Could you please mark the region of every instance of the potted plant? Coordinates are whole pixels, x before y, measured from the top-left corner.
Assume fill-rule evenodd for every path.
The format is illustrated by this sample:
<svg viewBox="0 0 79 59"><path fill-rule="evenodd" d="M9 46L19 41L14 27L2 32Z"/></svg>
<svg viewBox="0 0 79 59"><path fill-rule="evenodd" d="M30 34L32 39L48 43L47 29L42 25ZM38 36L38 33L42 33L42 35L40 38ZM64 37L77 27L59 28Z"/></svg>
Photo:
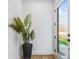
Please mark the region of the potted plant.
<svg viewBox="0 0 79 59"><path fill-rule="evenodd" d="M15 30L16 32L22 36L24 44L22 44L23 50L23 55L24 59L30 59L31 58L32 48L32 43L31 45L30 40L33 40L35 38L35 34L34 30L32 30L30 29L32 21L32 18L30 14L28 14L25 18L23 22L19 17L15 17L14 16L13 21L9 26Z"/></svg>

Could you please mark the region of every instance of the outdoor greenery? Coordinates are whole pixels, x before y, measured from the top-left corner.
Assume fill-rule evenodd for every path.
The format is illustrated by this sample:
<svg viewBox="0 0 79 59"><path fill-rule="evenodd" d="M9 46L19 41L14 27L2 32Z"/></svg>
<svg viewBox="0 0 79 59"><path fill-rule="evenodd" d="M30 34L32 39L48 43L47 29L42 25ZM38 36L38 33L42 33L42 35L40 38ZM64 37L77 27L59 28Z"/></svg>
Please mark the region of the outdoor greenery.
<svg viewBox="0 0 79 59"><path fill-rule="evenodd" d="M34 39L35 38L35 34L34 30L32 30L30 29L32 22L32 18L31 14L29 14L25 17L24 21L19 18L20 17L15 17L14 16L13 21L10 25L9 23L9 27L13 28L18 34L21 34L23 38L23 42L25 43L29 43L29 41Z"/></svg>
<svg viewBox="0 0 79 59"><path fill-rule="evenodd" d="M69 42L68 42L66 38L59 38L59 44L63 44L67 46Z"/></svg>

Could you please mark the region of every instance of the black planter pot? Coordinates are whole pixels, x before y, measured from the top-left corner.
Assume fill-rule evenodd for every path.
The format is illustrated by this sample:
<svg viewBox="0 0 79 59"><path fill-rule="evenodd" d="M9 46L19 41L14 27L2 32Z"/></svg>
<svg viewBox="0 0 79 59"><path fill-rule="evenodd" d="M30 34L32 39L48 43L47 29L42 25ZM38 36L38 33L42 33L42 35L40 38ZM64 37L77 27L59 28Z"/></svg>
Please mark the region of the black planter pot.
<svg viewBox="0 0 79 59"><path fill-rule="evenodd" d="M31 59L32 51L32 44L28 43L22 45L23 49L23 55L24 59Z"/></svg>

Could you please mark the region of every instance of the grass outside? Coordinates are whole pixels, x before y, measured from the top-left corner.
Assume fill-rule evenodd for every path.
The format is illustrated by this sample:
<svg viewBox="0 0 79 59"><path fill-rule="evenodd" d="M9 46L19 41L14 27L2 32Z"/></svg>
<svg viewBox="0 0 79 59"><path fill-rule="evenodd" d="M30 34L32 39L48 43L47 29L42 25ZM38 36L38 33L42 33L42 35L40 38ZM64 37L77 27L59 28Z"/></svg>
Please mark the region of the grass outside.
<svg viewBox="0 0 79 59"><path fill-rule="evenodd" d="M66 38L59 38L59 44L63 44L67 46L69 42L68 42Z"/></svg>

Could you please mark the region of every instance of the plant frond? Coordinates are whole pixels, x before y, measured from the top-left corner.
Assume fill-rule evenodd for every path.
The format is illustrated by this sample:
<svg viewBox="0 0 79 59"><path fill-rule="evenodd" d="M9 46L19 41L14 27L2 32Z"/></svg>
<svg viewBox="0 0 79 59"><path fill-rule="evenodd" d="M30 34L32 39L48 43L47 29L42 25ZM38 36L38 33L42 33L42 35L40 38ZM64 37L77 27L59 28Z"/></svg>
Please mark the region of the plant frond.
<svg viewBox="0 0 79 59"><path fill-rule="evenodd" d="M20 33L19 29L17 28L15 24L10 24L9 27L13 28L16 32Z"/></svg>
<svg viewBox="0 0 79 59"><path fill-rule="evenodd" d="M30 34L31 39L34 39L35 37L35 32L32 30Z"/></svg>
<svg viewBox="0 0 79 59"><path fill-rule="evenodd" d="M31 24L31 19L32 21L31 17L32 19L31 14L28 14L25 19L24 22L25 27L26 26Z"/></svg>

